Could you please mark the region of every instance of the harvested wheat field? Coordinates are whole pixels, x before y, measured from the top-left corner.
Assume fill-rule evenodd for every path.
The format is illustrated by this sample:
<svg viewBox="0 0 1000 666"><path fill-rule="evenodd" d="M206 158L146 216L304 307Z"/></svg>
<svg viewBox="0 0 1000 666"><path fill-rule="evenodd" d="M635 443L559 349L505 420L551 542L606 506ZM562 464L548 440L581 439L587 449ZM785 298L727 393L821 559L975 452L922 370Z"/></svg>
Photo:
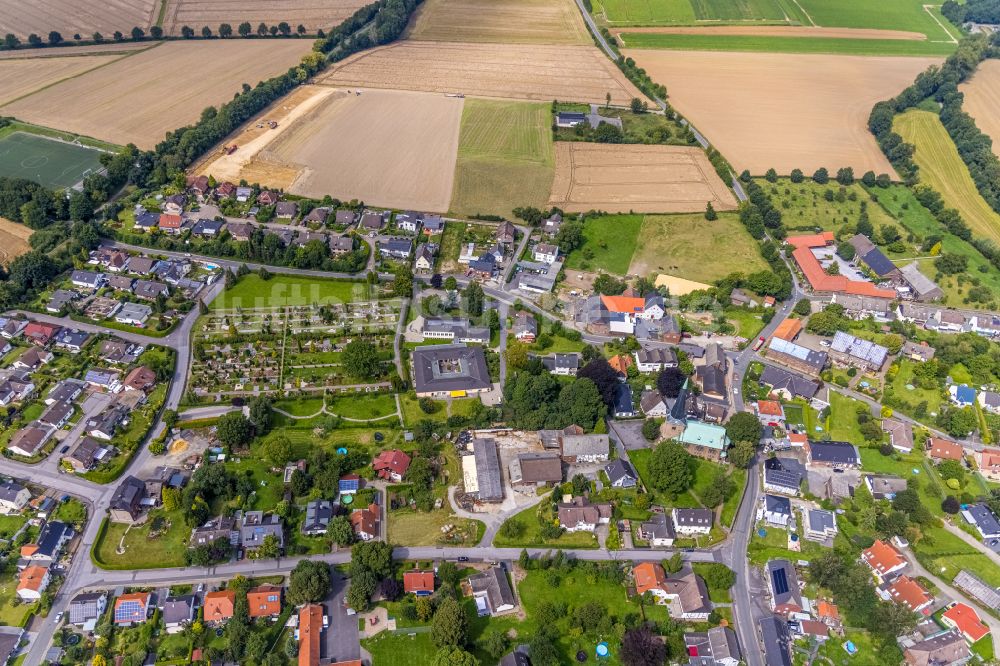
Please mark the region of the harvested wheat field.
<svg viewBox="0 0 1000 666"><path fill-rule="evenodd" d="M7 266L17 257L30 251L29 239L32 233L31 229L22 224L0 217L0 264Z"/></svg>
<svg viewBox="0 0 1000 666"><path fill-rule="evenodd" d="M196 121L204 108L231 100L245 82L252 86L295 65L312 46L309 40L224 40L220 41L169 42L53 86L3 107L0 112L37 124L54 127L118 144L133 143L148 150L162 140L166 132Z"/></svg>
<svg viewBox="0 0 1000 666"><path fill-rule="evenodd" d="M0 60L0 105L6 104L64 80L73 78L86 72L113 62L121 57L117 55L85 56L72 57Z"/></svg>
<svg viewBox="0 0 1000 666"><path fill-rule="evenodd" d="M279 170L276 165L257 165L256 156L280 136L295 126L297 120L313 109L329 96L337 93L336 89L323 86L304 85L296 88L290 93L276 101L262 112L225 138L219 145L192 165L188 172L197 175L211 175L217 180L263 182L273 187L285 188L291 185L298 174L298 169L290 168ZM223 147L234 144L239 148L230 154ZM272 121L278 125L273 129L268 125Z"/></svg>
<svg viewBox="0 0 1000 666"><path fill-rule="evenodd" d="M146 31L155 22L160 4L157 0L0 0L0 34L12 33L25 42L28 34L35 33L45 38L51 30L60 32L64 39L71 39L76 33L89 38L95 32L100 32L109 39L116 30L128 35L136 25Z"/></svg>
<svg viewBox="0 0 1000 666"><path fill-rule="evenodd" d="M299 24L303 25L310 34L315 34L318 28L327 31L341 23L358 9L368 3L364 0L266 0L167 0L168 4L164 17L163 28L169 34L180 34L183 26L187 25L200 34L202 26L207 26L215 33L221 23L230 23L234 29L240 23L246 21L255 27L262 22L270 26L286 21L294 32Z"/></svg>
<svg viewBox="0 0 1000 666"><path fill-rule="evenodd" d="M749 169L755 175L773 167L783 175L797 167L809 173L822 166L832 170L849 165L857 172L895 173L867 129L867 119L875 102L893 97L931 64L940 63L940 58L834 56L801 54L791 58L785 54L631 50L623 52L648 71L652 79L668 87L671 102L726 156L737 170Z"/></svg>
<svg viewBox="0 0 1000 666"><path fill-rule="evenodd" d="M112 42L108 43L76 46L61 46L57 48L47 48L24 50L0 51L0 61L16 59L33 60L51 58L61 58L71 56L122 54L151 48L159 44L159 42Z"/></svg>
<svg viewBox="0 0 1000 666"><path fill-rule="evenodd" d="M437 212L447 212L452 192L463 100L442 95L401 91L369 90L360 95L340 91L328 97L261 152L255 162L261 169L270 164L297 170L297 176L287 189L294 194L317 197L329 194L343 200L358 199L372 204Z"/></svg>
<svg viewBox="0 0 1000 666"><path fill-rule="evenodd" d="M694 35L739 36L772 37L805 37L851 39L896 40L926 40L927 36L919 32L857 28L845 28L810 26L772 25L768 26L720 25L719 26L637 27L625 27L613 29L613 33L617 36L623 33L638 33Z"/></svg>
<svg viewBox="0 0 1000 666"><path fill-rule="evenodd" d="M575 44L588 45L592 42L574 0L424 0L411 24L407 37L414 40L441 41L555 44Z"/></svg>
<svg viewBox="0 0 1000 666"><path fill-rule="evenodd" d="M702 211L710 201L717 210L732 210L737 204L734 194L721 182L701 148L655 145L601 144L577 142L556 142L556 173L548 203L570 212L581 212L593 209L615 212L661 212L665 213Z"/></svg>
<svg viewBox="0 0 1000 666"><path fill-rule="evenodd" d="M960 90L965 96L963 107L974 119L978 127L993 140L993 152L1000 157L1000 61L993 59L987 59L980 63L976 72L970 80L960 86Z"/></svg>
<svg viewBox="0 0 1000 666"><path fill-rule="evenodd" d="M341 87L357 86L453 93L475 96L550 102L554 99L587 102L604 102L606 93L610 93L614 104L628 104L631 98L643 96L595 46L566 46L456 43L404 41L357 54L335 65L319 78L318 82Z"/></svg>

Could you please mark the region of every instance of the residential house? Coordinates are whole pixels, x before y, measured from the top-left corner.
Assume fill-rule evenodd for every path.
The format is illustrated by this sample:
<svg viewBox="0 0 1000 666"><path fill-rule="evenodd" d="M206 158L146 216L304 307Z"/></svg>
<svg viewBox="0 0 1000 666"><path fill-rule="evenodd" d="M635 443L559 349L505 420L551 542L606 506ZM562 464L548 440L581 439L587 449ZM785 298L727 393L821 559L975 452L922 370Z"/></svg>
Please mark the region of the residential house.
<svg viewBox="0 0 1000 666"><path fill-rule="evenodd" d="M262 618L276 618L281 614L282 604L282 586L270 584L263 584L247 590L248 614L251 619Z"/></svg>
<svg viewBox="0 0 1000 666"><path fill-rule="evenodd" d="M641 524L639 530L639 537L649 542L651 547L671 547L676 537L676 534L670 513L662 512L660 513L654 513L649 519Z"/></svg>
<svg viewBox="0 0 1000 666"><path fill-rule="evenodd" d="M936 352L935 348L929 345L924 340L918 343L906 340L901 349L900 355L914 361L921 362L925 362L934 358Z"/></svg>
<svg viewBox="0 0 1000 666"><path fill-rule="evenodd" d="M281 518L275 514L269 513L265 514L261 511L246 511L243 515L240 527L240 544L245 554L249 553L259 548L267 537L272 535L277 538L279 550L284 549L284 532Z"/></svg>
<svg viewBox="0 0 1000 666"><path fill-rule="evenodd" d="M674 349L665 347L657 347L655 348L642 348L634 353L637 369L642 373L646 373L657 372L667 368L676 368L678 365L678 359Z"/></svg>
<svg viewBox="0 0 1000 666"><path fill-rule="evenodd" d="M494 566L486 570L470 576L468 581L480 616L488 615L495 616L509 612L517 608L517 601L504 569L498 566Z"/></svg>
<svg viewBox="0 0 1000 666"><path fill-rule="evenodd" d="M652 562L643 562L633 567L633 578L637 595L651 594L658 604L667 605L670 617L691 621L706 621L711 611L707 588L703 580L687 567L669 578L660 564Z"/></svg>
<svg viewBox="0 0 1000 666"><path fill-rule="evenodd" d="M136 215L133 227L133 230L139 232L148 232L158 227L160 215L152 212L141 212Z"/></svg>
<svg viewBox="0 0 1000 666"><path fill-rule="evenodd" d="M128 626L145 622L150 610L151 593L147 592L138 592L120 595L115 601L113 615L113 622L119 626Z"/></svg>
<svg viewBox="0 0 1000 666"><path fill-rule="evenodd" d="M891 500L900 492L907 489L907 484L906 480L898 477L890 476L886 476L864 475L864 483L874 498L880 500L882 499Z"/></svg>
<svg viewBox="0 0 1000 666"><path fill-rule="evenodd" d="M13 481L5 481L0 486L0 512L6 515L10 515L20 513L31 498L31 493L27 488Z"/></svg>
<svg viewBox="0 0 1000 666"><path fill-rule="evenodd" d="M71 272L70 281L74 286L91 290L96 290L101 288L105 283L107 279L104 274L85 270L75 270Z"/></svg>
<svg viewBox="0 0 1000 666"><path fill-rule="evenodd" d="M214 238L220 235L225 224L225 220L211 219L206 219L202 218L197 220L192 229L192 234L198 236L209 238Z"/></svg>
<svg viewBox="0 0 1000 666"><path fill-rule="evenodd" d="M85 436L79 440L76 446L69 454L63 456L62 461L70 465L76 473L82 473L90 470L114 454L115 449L89 436Z"/></svg>
<svg viewBox="0 0 1000 666"><path fill-rule="evenodd" d="M23 330L23 334L33 345L40 347L46 347L55 337L62 327L58 325L45 322L32 321L25 326Z"/></svg>
<svg viewBox="0 0 1000 666"><path fill-rule="evenodd" d="M847 442L833 441L822 441L808 440L804 448L807 454L807 464L816 466L842 468L857 468L861 466L860 456L855 446Z"/></svg>
<svg viewBox="0 0 1000 666"><path fill-rule="evenodd" d="M401 482L406 473L411 461L410 456L398 449L393 449L380 452L372 464L374 472L379 478L389 480L396 483Z"/></svg>
<svg viewBox="0 0 1000 666"><path fill-rule="evenodd" d="M558 213L554 213L553 215L543 221L541 228L542 232L549 236L553 236L557 235L562 225L563 221L562 215Z"/></svg>
<svg viewBox="0 0 1000 666"><path fill-rule="evenodd" d="M316 604L307 604L301 608L298 614L298 625L295 631L295 637L298 641L298 666L319 666L321 650L321 636L325 623L324 606Z"/></svg>
<svg viewBox="0 0 1000 666"><path fill-rule="evenodd" d="M761 500L761 506L757 513L758 520L763 520L770 525L786 528L792 515L792 509L790 500L787 497L767 494L764 494Z"/></svg>
<svg viewBox="0 0 1000 666"><path fill-rule="evenodd" d="M50 581L49 568L46 566L35 565L33 564L26 567L20 571L16 592L17 596L22 602L31 603L40 600L42 595L48 587Z"/></svg>
<svg viewBox="0 0 1000 666"><path fill-rule="evenodd" d="M557 512L560 526L568 532L588 531L593 533L600 524L608 524L612 515L612 507L610 503L590 503L586 498L577 496L569 503L559 503Z"/></svg>
<svg viewBox="0 0 1000 666"><path fill-rule="evenodd" d="M920 302L926 302L935 301L943 298L943 290L934 282L920 271L917 262L912 262L900 268L900 274L902 279L908 286L913 299Z"/></svg>
<svg viewBox="0 0 1000 666"><path fill-rule="evenodd" d="M603 467L606 474L610 485L615 488L632 488L636 486L638 482L638 475L629 461L621 459L615 459Z"/></svg>
<svg viewBox="0 0 1000 666"><path fill-rule="evenodd" d="M408 571L403 575L404 593L409 594L413 594L419 597L432 595L435 588L435 579L433 571Z"/></svg>
<svg viewBox="0 0 1000 666"><path fill-rule="evenodd" d="M533 260L540 263L551 264L555 262L559 255L559 248L557 245L546 243L537 243L533 250Z"/></svg>
<svg viewBox="0 0 1000 666"><path fill-rule="evenodd" d="M785 417L782 405L779 401L773 400L758 400L754 405L755 412L762 425L768 426L779 427L783 427Z"/></svg>
<svg viewBox="0 0 1000 666"><path fill-rule="evenodd" d="M961 666L971 660L971 652L962 635L959 631L953 629L948 631L937 633L904 649L904 658L907 666Z"/></svg>
<svg viewBox="0 0 1000 666"><path fill-rule="evenodd" d="M806 639L820 643L824 642L829 638L830 634L828 626L822 622L814 620L799 620L789 625L796 629L796 634Z"/></svg>
<svg viewBox="0 0 1000 666"><path fill-rule="evenodd" d="M512 331L515 338L519 341L531 344L535 341L538 331L538 326L537 321L533 315L525 311L520 311L514 314L514 325Z"/></svg>
<svg viewBox="0 0 1000 666"><path fill-rule="evenodd" d="M116 339L103 341L99 353L100 358L109 363L119 365L130 365L135 362L144 350L142 345L135 344ZM81 382L81 388L87 385Z"/></svg>
<svg viewBox="0 0 1000 666"><path fill-rule="evenodd" d="M688 664L692 666L737 666L742 663L742 656L735 633L727 626L710 627L707 632L690 632L684 634L686 653L689 659Z"/></svg>
<svg viewBox="0 0 1000 666"><path fill-rule="evenodd" d="M0 335L8 340L14 339L22 333L29 324L27 320L16 317L2 317L3 324L0 327Z"/></svg>
<svg viewBox="0 0 1000 666"><path fill-rule="evenodd" d="M228 232L234 241L241 242L245 242L249 241L254 232L258 228L253 223L247 222L228 222L225 228Z"/></svg>
<svg viewBox="0 0 1000 666"><path fill-rule="evenodd" d="M363 541L369 541L379 538L380 532L381 513L378 504L372 503L367 507L353 510L349 517L355 536Z"/></svg>
<svg viewBox="0 0 1000 666"><path fill-rule="evenodd" d="M311 536L325 534L333 517L333 508L331 503L326 500L312 500L307 503L305 517L301 529L302 533Z"/></svg>
<svg viewBox="0 0 1000 666"><path fill-rule="evenodd" d="M144 256L137 256L131 258L128 265L129 272L136 275L144 276L149 274L158 262L158 260Z"/></svg>
<svg viewBox="0 0 1000 666"><path fill-rule="evenodd" d="M687 536L696 535L708 535L712 528L714 515L712 511L708 509L692 509L674 508L672 511L672 518L676 533Z"/></svg>
<svg viewBox="0 0 1000 666"><path fill-rule="evenodd" d="M936 460L962 460L964 457L964 450L961 445L951 441L936 437L930 437L927 441L928 456Z"/></svg>
<svg viewBox="0 0 1000 666"><path fill-rule="evenodd" d="M805 378L799 375L771 365L765 365L760 380L760 384L770 386L773 393L786 400L790 400L799 397L810 401L820 389L820 383L816 380Z"/></svg>
<svg viewBox="0 0 1000 666"><path fill-rule="evenodd" d="M882 587L878 588L878 593L884 600L894 602L906 606L911 612L918 613L931 605L934 601L934 597L915 580L905 575L901 575Z"/></svg>
<svg viewBox="0 0 1000 666"><path fill-rule="evenodd" d="M730 300L731 305L739 307L756 307L758 303L754 296L744 289L740 288L732 289Z"/></svg>
<svg viewBox="0 0 1000 666"><path fill-rule="evenodd" d="M826 352L812 350L780 338L772 337L768 345L767 358L798 371L811 376L817 377L827 364L829 357Z"/></svg>
<svg viewBox="0 0 1000 666"><path fill-rule="evenodd" d="M657 294L652 294L646 298L631 296L618 296L596 295L589 298L585 305L585 315L591 322L606 326L609 331L614 333L635 334L637 323L641 321L658 321L663 318L662 298Z"/></svg>
<svg viewBox="0 0 1000 666"><path fill-rule="evenodd" d="M509 464L509 477L512 485L529 485L533 486L548 485L562 482L563 476L561 459L557 452L529 452L520 454Z"/></svg>
<svg viewBox="0 0 1000 666"><path fill-rule="evenodd" d="M163 605L161 612L161 618L164 624L167 634L173 634L180 633L195 620L195 595L187 594L188 595L168 596Z"/></svg>
<svg viewBox="0 0 1000 666"><path fill-rule="evenodd" d="M975 388L964 385L958 385L952 384L948 389L951 397L951 401L956 405L960 407L971 407L977 400L977 392Z"/></svg>
<svg viewBox="0 0 1000 666"><path fill-rule="evenodd" d="M158 224L158 228L164 233L174 235L179 234L182 229L184 218L179 214L172 214L164 213L159 215Z"/></svg>
<svg viewBox="0 0 1000 666"><path fill-rule="evenodd" d="M805 517L805 538L809 540L822 542L835 537L838 531L835 514L831 511L820 509L807 509Z"/></svg>
<svg viewBox="0 0 1000 666"><path fill-rule="evenodd" d="M975 609L964 603L959 602L951 605L940 617L941 621L947 626L955 628L971 644L976 643L990 633L990 628L983 623Z"/></svg>
<svg viewBox="0 0 1000 666"><path fill-rule="evenodd" d="M888 348L870 341L837 330L830 345L832 356L836 362L849 366L853 366L866 370L878 372L884 364L888 356Z"/></svg>
<svg viewBox="0 0 1000 666"><path fill-rule="evenodd" d="M233 517L219 516L209 520L206 524L193 529L188 546L190 548L207 545L211 545L219 539L223 539L235 546L239 541L239 534L237 522Z"/></svg>
<svg viewBox="0 0 1000 666"><path fill-rule="evenodd" d="M7 445L7 450L14 454L29 458L38 454L54 432L51 428L42 425L35 421L15 433Z"/></svg>
<svg viewBox="0 0 1000 666"><path fill-rule="evenodd" d="M278 219L285 219L290 220L296 217L298 211L298 207L297 203L289 201L279 201L275 206L275 217Z"/></svg>
<svg viewBox="0 0 1000 666"><path fill-rule="evenodd" d="M215 189L215 196L220 199L232 198L237 192L237 186L230 182L227 181L219 183ZM242 188L246 190L250 188ZM247 197L250 195L247 192Z"/></svg>
<svg viewBox="0 0 1000 666"><path fill-rule="evenodd" d="M12 402L22 402L27 400L34 395L36 387L30 375L27 371L17 370L9 374L7 379L0 384L0 405L6 405Z"/></svg>
<svg viewBox="0 0 1000 666"><path fill-rule="evenodd" d="M101 591L78 593L69 603L69 623L78 627L85 632L92 632L96 627L97 622L104 614L107 607L108 597L107 592Z"/></svg>
<svg viewBox="0 0 1000 666"><path fill-rule="evenodd" d="M49 521L44 523L35 542L21 546L20 554L23 561L41 565L48 566L58 561L61 556L65 546L76 534L71 526L60 521Z"/></svg>
<svg viewBox="0 0 1000 666"><path fill-rule="evenodd" d="M357 493L361 486L361 478L359 475L351 473L340 477L338 484L338 489L341 494L346 495Z"/></svg>
<svg viewBox="0 0 1000 666"><path fill-rule="evenodd" d="M975 504L967 505L962 510L962 515L965 520L977 530L984 539L993 539L1000 538L1000 522L997 517L990 508L984 503L980 502Z"/></svg>
<svg viewBox="0 0 1000 666"><path fill-rule="evenodd" d="M984 390L979 393L978 400L981 408L986 411L995 414L1000 413L1000 393Z"/></svg>
<svg viewBox="0 0 1000 666"><path fill-rule="evenodd" d="M164 197L162 208L165 213L179 216L183 212L184 207L187 203L187 197L183 194L175 194Z"/></svg>
<svg viewBox="0 0 1000 666"><path fill-rule="evenodd" d="M758 620L758 626L760 630L761 640L764 650L764 660L765 666L792 666L791 650L792 640L787 623L784 619L773 615Z"/></svg>
<svg viewBox="0 0 1000 666"><path fill-rule="evenodd" d="M62 428L70 419L75 411L72 404L64 402L56 402L46 408L38 418L38 422L43 425L58 429Z"/></svg>
<svg viewBox="0 0 1000 666"><path fill-rule="evenodd" d="M36 347L31 347L23 352L19 357L12 362L11 367L20 370L24 370L32 372L36 371L43 365L47 364L53 359L54 355L50 352L44 349Z"/></svg>
<svg viewBox="0 0 1000 666"><path fill-rule="evenodd" d="M417 233L421 226L422 220L422 214L412 211L408 211L397 214L395 220L397 229L404 232L411 233Z"/></svg>
<svg viewBox="0 0 1000 666"><path fill-rule="evenodd" d="M438 215L426 215L423 220L423 225L422 233L427 236L443 233L445 223L442 217Z"/></svg>
<svg viewBox="0 0 1000 666"><path fill-rule="evenodd" d="M52 294L46 304L46 311L53 314L59 314L69 310L69 306L81 296L76 291L61 289L57 289Z"/></svg>
<svg viewBox="0 0 1000 666"><path fill-rule="evenodd" d="M236 596L236 592L231 589L207 592L204 596L202 604L204 622L209 625L218 625L223 624L233 616L235 607Z"/></svg>
<svg viewBox="0 0 1000 666"><path fill-rule="evenodd" d="M146 491L145 483L133 476L127 476L119 485L112 496L109 509L111 522L133 524L139 521L143 514L142 509Z"/></svg>
<svg viewBox="0 0 1000 666"><path fill-rule="evenodd" d="M666 416L668 412L666 403L662 396L658 390L646 390L641 394L640 401L640 407L644 415L650 418L661 418Z"/></svg>
<svg viewBox="0 0 1000 666"><path fill-rule="evenodd" d="M115 320L120 323L142 328L148 320L152 313L152 308L146 304L129 303L125 303L115 316Z"/></svg>
<svg viewBox="0 0 1000 666"><path fill-rule="evenodd" d="M448 344L444 345L429 345L418 347L411 352L414 386L417 397L463 397L468 394L480 393L491 390L493 386L482 347L477 345L469 346L462 344Z"/></svg>
<svg viewBox="0 0 1000 666"><path fill-rule="evenodd" d="M128 373L123 383L125 390L142 391L146 391L150 389L155 385L157 377L155 372L146 366L138 366Z"/></svg>
<svg viewBox="0 0 1000 666"><path fill-rule="evenodd" d="M872 546L862 551L861 561L869 567L880 584L891 578L895 574L902 571L907 565L907 561L895 547L886 541L876 540Z"/></svg>
<svg viewBox="0 0 1000 666"><path fill-rule="evenodd" d="M909 453L912 451L914 442L912 428L910 424L893 418L883 418L881 426L883 431L888 433L890 442L893 448L903 453Z"/></svg>
<svg viewBox="0 0 1000 666"><path fill-rule="evenodd" d="M803 612L804 604L801 596L800 587L797 575L792 563L784 559L776 559L767 561L766 568L766 576L770 601L770 608L777 614L786 616Z"/></svg>
<svg viewBox="0 0 1000 666"><path fill-rule="evenodd" d="M615 388L614 404L612 410L614 417L619 418L630 418L636 416L636 414L631 387L627 382L619 382Z"/></svg>
<svg viewBox="0 0 1000 666"><path fill-rule="evenodd" d="M100 439L109 441L113 438L118 426L127 421L128 413L121 405L113 404L101 412L87 420L86 431L90 436Z"/></svg>
<svg viewBox="0 0 1000 666"><path fill-rule="evenodd" d="M562 459L569 463L602 462L609 460L610 442L609 436L605 434L564 434L560 437Z"/></svg>
<svg viewBox="0 0 1000 666"><path fill-rule="evenodd" d="M411 240L398 238L390 238L386 240L379 240L378 247L380 253L383 258L400 259L400 260L409 258L413 245Z"/></svg>
<svg viewBox="0 0 1000 666"><path fill-rule="evenodd" d="M980 472L982 475L991 480L1000 481L1000 449L992 448L985 448L976 452L974 456Z"/></svg>
<svg viewBox="0 0 1000 666"><path fill-rule="evenodd" d="M389 211L380 212L366 211L361 217L360 225L359 226L362 230L373 234L381 230L387 221L387 217L392 213Z"/></svg>
<svg viewBox="0 0 1000 666"><path fill-rule="evenodd" d="M70 403L76 400L81 394L86 386L82 381L73 378L69 378L61 381L54 386L48 393L44 401L46 405L51 405L57 402L65 402Z"/></svg>
<svg viewBox="0 0 1000 666"><path fill-rule="evenodd" d="M136 297L144 300L155 301L158 297L163 296L164 298L169 297L170 291L170 287L166 284L154 281L138 279L135 283L133 288L133 292Z"/></svg>
<svg viewBox="0 0 1000 666"><path fill-rule="evenodd" d="M541 361L546 370L553 374L563 376L575 376L578 372L581 360L581 355L574 352L568 353L556 353L542 357Z"/></svg>

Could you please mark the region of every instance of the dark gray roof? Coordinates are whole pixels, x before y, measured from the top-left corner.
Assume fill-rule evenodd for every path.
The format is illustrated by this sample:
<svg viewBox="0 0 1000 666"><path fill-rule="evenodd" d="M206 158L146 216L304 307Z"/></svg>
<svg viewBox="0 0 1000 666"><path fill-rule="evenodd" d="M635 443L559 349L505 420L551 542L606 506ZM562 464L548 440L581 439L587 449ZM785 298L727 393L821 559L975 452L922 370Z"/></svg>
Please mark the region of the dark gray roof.
<svg viewBox="0 0 1000 666"><path fill-rule="evenodd" d="M642 533L650 537L661 538L675 538L675 532L672 519L668 513L659 513L653 515L649 520L641 524Z"/></svg>
<svg viewBox="0 0 1000 666"><path fill-rule="evenodd" d="M880 277L885 277L897 269L891 260L878 248L874 248L862 256L862 261L873 271Z"/></svg>
<svg viewBox="0 0 1000 666"><path fill-rule="evenodd" d="M820 509L809 509L807 513L807 520L809 525L809 529L816 532L823 532L836 526L836 522L835 515L831 511Z"/></svg>
<svg viewBox="0 0 1000 666"><path fill-rule="evenodd" d="M711 628L706 632L693 632L684 634L685 645L688 649L689 661L689 666L715 666L726 660L741 661L741 655L736 636L732 629L720 626Z"/></svg>
<svg viewBox="0 0 1000 666"><path fill-rule="evenodd" d="M678 527L697 527L712 526L714 513L708 509L693 509L675 508L673 511L673 519Z"/></svg>
<svg viewBox="0 0 1000 666"><path fill-rule="evenodd" d="M814 462L824 462L834 464L841 464L858 465L860 462L859 454L855 446L847 442L837 441L814 441L810 440L809 444L811 451L811 457Z"/></svg>
<svg viewBox="0 0 1000 666"><path fill-rule="evenodd" d="M627 477L634 481L638 479L638 475L632 466L630 462L623 460L619 458L612 461L605 466L605 471L611 483L613 484L620 479Z"/></svg>
<svg viewBox="0 0 1000 666"><path fill-rule="evenodd" d="M414 369L414 384L417 393L430 392L472 390L488 390L492 385L483 349L478 346L469 347L464 344L451 345L431 345L419 347L413 350L412 354Z"/></svg>
<svg viewBox="0 0 1000 666"><path fill-rule="evenodd" d="M12 481L8 481L0 485L0 499L13 502L18 494L22 492L25 487Z"/></svg>
<svg viewBox="0 0 1000 666"><path fill-rule="evenodd" d="M797 491L806 473L804 466L796 459L792 458L776 457L766 459L764 465L764 479L766 484L771 484Z"/></svg>
<svg viewBox="0 0 1000 666"><path fill-rule="evenodd" d="M73 537L74 531L72 527L65 523L57 521L48 521L41 529L37 542L38 548L35 554L51 558L55 558L58 554L58 550L65 541Z"/></svg>
<svg viewBox="0 0 1000 666"><path fill-rule="evenodd" d="M111 509L117 509L131 512L138 507L145 494L145 483L134 476L127 476L116 489L112 497L110 505Z"/></svg>
<svg viewBox="0 0 1000 666"><path fill-rule="evenodd" d="M485 592L490 604L491 610L503 605L516 605L516 600L504 570L498 566L494 566L480 573L470 576L469 582L473 592Z"/></svg>
<svg viewBox="0 0 1000 666"><path fill-rule="evenodd" d="M1000 534L1000 522L995 515L986 504L980 502L969 506L965 511L972 519L978 528L985 534Z"/></svg>
<svg viewBox="0 0 1000 666"><path fill-rule="evenodd" d="M776 390L783 389L789 391L792 395L811 399L820 388L819 382L796 374L774 366L766 365L760 378L760 382L771 386Z"/></svg>
<svg viewBox="0 0 1000 666"><path fill-rule="evenodd" d="M472 442L477 472L478 496L481 501L503 500L503 483L496 443L494 439L476 439Z"/></svg>
<svg viewBox="0 0 1000 666"><path fill-rule="evenodd" d="M165 625L181 623L191 621L193 617L194 602L195 600L193 595L182 595L178 596L171 596L166 599L162 611L162 619Z"/></svg>
<svg viewBox="0 0 1000 666"><path fill-rule="evenodd" d="M635 412L633 404L631 386L625 382L621 382L617 385L614 400L614 412L616 415L621 414L631 414Z"/></svg>
<svg viewBox="0 0 1000 666"><path fill-rule="evenodd" d="M775 559L767 562L766 573L772 596L773 605L778 606L786 604L793 604L801 609L802 603L796 571L790 562L784 559Z"/></svg>
<svg viewBox="0 0 1000 666"><path fill-rule="evenodd" d="M790 653L791 639L786 622L777 616L769 616L758 621L765 654L765 666L792 666Z"/></svg>
<svg viewBox="0 0 1000 666"><path fill-rule="evenodd" d="M314 500L307 503L306 508L306 513L302 528L303 532L326 529L330 522L333 516L333 511L332 504L326 500Z"/></svg>
<svg viewBox="0 0 1000 666"><path fill-rule="evenodd" d="M791 502L787 497L765 494L764 499L765 511L772 513L776 513L791 516Z"/></svg>

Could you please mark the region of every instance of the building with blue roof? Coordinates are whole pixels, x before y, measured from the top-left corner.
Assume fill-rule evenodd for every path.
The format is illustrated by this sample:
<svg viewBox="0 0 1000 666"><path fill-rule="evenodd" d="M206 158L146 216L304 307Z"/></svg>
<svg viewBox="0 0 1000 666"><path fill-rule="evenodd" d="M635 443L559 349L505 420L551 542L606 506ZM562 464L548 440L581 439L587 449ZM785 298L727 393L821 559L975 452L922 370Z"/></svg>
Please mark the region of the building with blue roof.
<svg viewBox="0 0 1000 666"><path fill-rule="evenodd" d="M341 494L352 494L357 492L360 490L361 478L356 474L349 474L339 478L338 489Z"/></svg>
<svg viewBox="0 0 1000 666"><path fill-rule="evenodd" d="M977 396L976 390L968 385L963 384L961 385L951 385L949 388L952 402L961 407L966 407L971 406L976 402Z"/></svg>

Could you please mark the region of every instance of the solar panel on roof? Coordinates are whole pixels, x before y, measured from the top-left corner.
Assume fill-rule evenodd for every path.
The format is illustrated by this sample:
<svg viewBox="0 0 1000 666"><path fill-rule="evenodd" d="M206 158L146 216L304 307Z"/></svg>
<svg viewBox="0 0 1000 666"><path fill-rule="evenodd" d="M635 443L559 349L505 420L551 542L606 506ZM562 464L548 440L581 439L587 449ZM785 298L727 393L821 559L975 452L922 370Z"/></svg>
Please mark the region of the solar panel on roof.
<svg viewBox="0 0 1000 666"><path fill-rule="evenodd" d="M783 568L772 570L772 579L775 595L781 595L786 593L789 591L789 587L787 579L786 572Z"/></svg>

